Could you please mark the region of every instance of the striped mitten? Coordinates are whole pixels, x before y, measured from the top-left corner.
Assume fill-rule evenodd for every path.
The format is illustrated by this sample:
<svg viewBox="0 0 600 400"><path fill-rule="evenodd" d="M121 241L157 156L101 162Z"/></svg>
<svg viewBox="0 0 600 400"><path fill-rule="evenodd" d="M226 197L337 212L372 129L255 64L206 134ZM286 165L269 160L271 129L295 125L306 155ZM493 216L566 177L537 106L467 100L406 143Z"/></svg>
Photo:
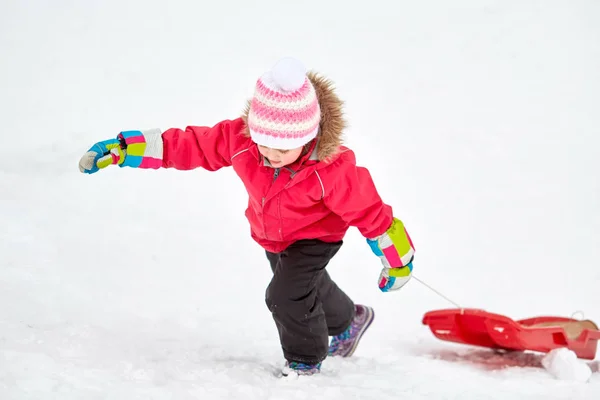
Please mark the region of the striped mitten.
<svg viewBox="0 0 600 400"><path fill-rule="evenodd" d="M124 151L126 147L125 143L121 143L118 139L111 139L95 143L81 158L79 162L79 170L83 173L92 174L97 172L101 169L105 168L110 165L121 165L125 160L125 153Z"/></svg>
<svg viewBox="0 0 600 400"><path fill-rule="evenodd" d="M162 166L163 150L163 144L160 129L145 131L125 131L120 133L116 139L111 139L95 143L81 158L79 162L79 168L82 173L92 174L110 165L117 165L121 167L146 168L157 169Z"/></svg>
<svg viewBox="0 0 600 400"><path fill-rule="evenodd" d="M413 267L412 263L415 251L412 241L400 219L394 218L391 227L383 234L376 238L370 239L366 239L375 255L379 257L384 267L381 272L379 279L379 287L381 291L386 292L400 289L410 280Z"/></svg>

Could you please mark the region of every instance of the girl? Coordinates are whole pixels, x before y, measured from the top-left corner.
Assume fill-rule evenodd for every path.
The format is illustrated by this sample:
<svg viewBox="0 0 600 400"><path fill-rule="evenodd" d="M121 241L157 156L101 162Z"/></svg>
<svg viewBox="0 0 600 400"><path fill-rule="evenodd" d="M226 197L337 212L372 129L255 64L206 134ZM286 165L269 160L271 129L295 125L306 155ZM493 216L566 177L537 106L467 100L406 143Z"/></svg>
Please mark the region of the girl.
<svg viewBox="0 0 600 400"><path fill-rule="evenodd" d="M353 354L360 339L374 319L373 309L353 302L331 279L325 268L340 248L347 229L351 226L357 227L383 265L378 286L384 292L401 288L411 277L414 248L402 222L393 216L392 208L381 200L367 169L356 165L354 153L340 142L345 123L342 113L342 102L334 92L331 82L313 73L307 73L299 61L285 57L257 80L254 95L239 118L220 122L211 127L190 126L183 130L172 128L167 130L123 131L116 138L95 143L79 162L80 172L92 174L110 165L139 168L188 170L200 167L212 171L231 165L244 184L249 196L246 216L250 224L252 238L264 249L274 275L266 291L266 303L273 316L286 362L283 374L311 375L320 371L321 363L328 355L347 357Z"/></svg>

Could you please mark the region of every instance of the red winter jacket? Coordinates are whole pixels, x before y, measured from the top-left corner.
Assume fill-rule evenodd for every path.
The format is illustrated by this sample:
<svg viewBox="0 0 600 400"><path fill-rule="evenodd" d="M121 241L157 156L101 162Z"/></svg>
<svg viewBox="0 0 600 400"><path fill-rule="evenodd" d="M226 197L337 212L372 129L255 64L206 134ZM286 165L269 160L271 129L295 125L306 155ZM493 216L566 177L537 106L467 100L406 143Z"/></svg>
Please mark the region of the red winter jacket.
<svg viewBox="0 0 600 400"><path fill-rule="evenodd" d="M315 159L316 141L308 152L293 164L281 168L277 179L273 167L267 166L257 147L246 134L246 127L243 119L226 120L212 127L189 126L184 130L173 128L163 132L163 167L188 170L200 167L212 171L231 165L244 184L249 196L248 206L245 214L250 224L252 237L265 249L271 252L280 252L295 241L302 239L318 239L328 242L341 241L350 225L356 226L365 237L372 238L385 232L392 222L392 208L381 201L367 169L356 166L354 153L345 147L327 163Z"/></svg>
<svg viewBox="0 0 600 400"><path fill-rule="evenodd" d="M315 88L321 109L321 122L319 135L307 152L294 163L280 169L279 174L275 179L275 170L266 164L256 145L249 136L244 117L223 121L212 127L189 126L184 130L172 128L162 133L163 147L163 167L187 170L200 167L212 171L231 165L244 184L249 196L248 205L245 214L250 224L252 237L265 249L271 252L280 252L295 241L303 239L319 239L326 242L341 241L350 226L356 226L364 237L373 238L382 234L389 228L393 220L392 207L383 203L366 168L357 166L354 153L346 147L340 146L342 131L345 124L342 115L340 101L324 78L309 74Z"/></svg>

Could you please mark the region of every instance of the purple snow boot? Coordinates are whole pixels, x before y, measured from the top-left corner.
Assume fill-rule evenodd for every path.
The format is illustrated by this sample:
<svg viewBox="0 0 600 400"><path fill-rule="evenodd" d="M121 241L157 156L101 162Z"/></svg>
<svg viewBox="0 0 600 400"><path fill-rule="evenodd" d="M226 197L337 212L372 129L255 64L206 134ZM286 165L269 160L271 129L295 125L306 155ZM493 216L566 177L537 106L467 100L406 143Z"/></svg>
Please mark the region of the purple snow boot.
<svg viewBox="0 0 600 400"><path fill-rule="evenodd" d="M321 363L315 364L306 364L298 362L292 362L286 361L286 364L282 371L282 375L285 377L292 375L303 376L307 376L319 373L321 367Z"/></svg>
<svg viewBox="0 0 600 400"><path fill-rule="evenodd" d="M355 307L355 316L350 325L344 332L332 338L329 348L328 356L350 357L354 352L362 336L374 320L374 312L372 308L367 306L357 304Z"/></svg>

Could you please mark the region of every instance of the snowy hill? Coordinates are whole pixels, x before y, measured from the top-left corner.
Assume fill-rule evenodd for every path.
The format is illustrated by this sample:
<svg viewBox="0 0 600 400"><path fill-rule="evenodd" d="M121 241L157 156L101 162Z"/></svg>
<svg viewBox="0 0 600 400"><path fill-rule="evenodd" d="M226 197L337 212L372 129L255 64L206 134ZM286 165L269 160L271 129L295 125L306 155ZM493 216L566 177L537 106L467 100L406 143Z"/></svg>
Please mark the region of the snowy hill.
<svg viewBox="0 0 600 400"><path fill-rule="evenodd" d="M382 196L408 226L416 245L415 275L460 304L520 318L542 315L568 316L581 309L586 317L600 323L600 157L600 35L598 2L518 1L335 2L229 1L212 2L70 1L9 0L0 3L0 120L3 124L0 169L0 399L243 399L346 398L375 399L600 399L600 373L584 384L556 380L540 367L540 354L500 357L488 351L440 342L420 322L425 311L453 306L414 280L398 293L381 294L376 285L380 264L354 228L328 269L333 278L356 301L374 306L377 318L351 360L326 359L322 375L291 382L274 377L283 362L275 327L263 299L271 273L263 252L251 239L244 213L247 197L233 171L146 171L112 168L92 176L78 173L78 158L96 141L114 137L121 130L209 125L239 115L259 75L282 55L293 55L335 81L350 123L346 143L356 151L359 164L369 167Z"/></svg>

